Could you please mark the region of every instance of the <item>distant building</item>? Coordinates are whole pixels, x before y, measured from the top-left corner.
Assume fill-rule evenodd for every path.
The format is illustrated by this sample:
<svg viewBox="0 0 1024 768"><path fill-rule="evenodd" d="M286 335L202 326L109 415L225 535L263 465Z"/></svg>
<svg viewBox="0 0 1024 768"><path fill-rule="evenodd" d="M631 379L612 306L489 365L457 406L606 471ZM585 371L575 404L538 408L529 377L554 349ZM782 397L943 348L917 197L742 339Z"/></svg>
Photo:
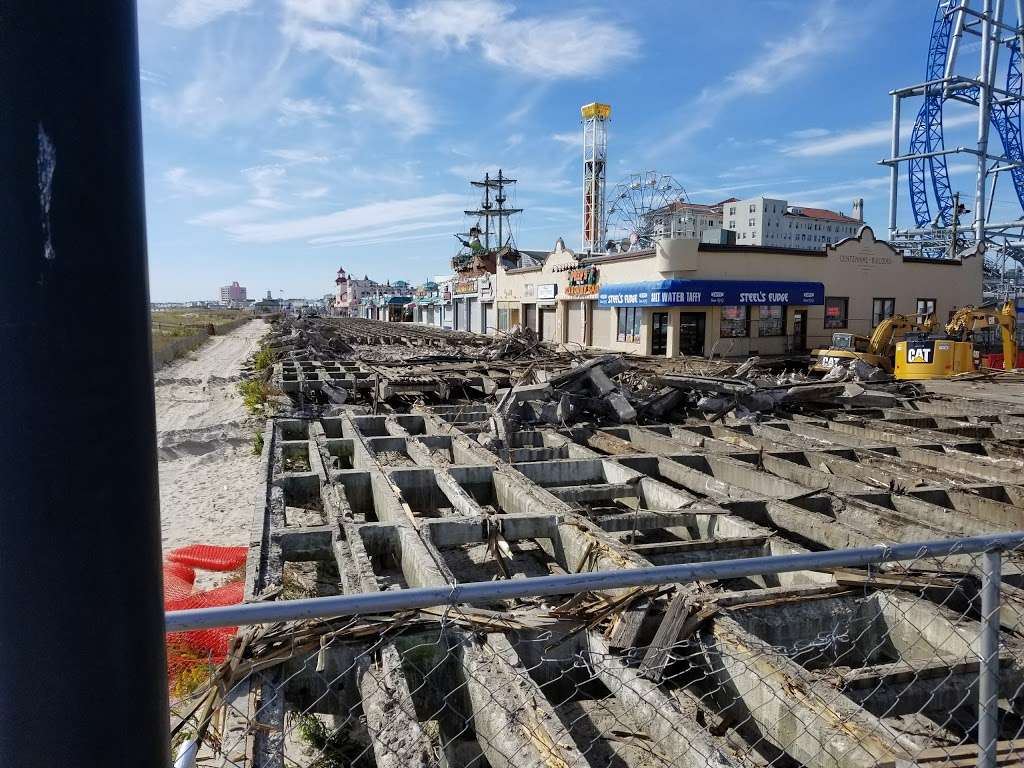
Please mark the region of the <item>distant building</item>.
<svg viewBox="0 0 1024 768"><path fill-rule="evenodd" d="M661 236L702 240L708 231L721 229L723 225L723 206L737 202L735 197L721 202L706 204L679 201L646 214L654 226L654 237Z"/></svg>
<svg viewBox="0 0 1024 768"><path fill-rule="evenodd" d="M343 268L339 268L335 281L336 286L333 313L339 316L357 316L359 312L359 306L362 299L378 293L382 286L374 281L369 279L366 275L361 279L348 275Z"/></svg>
<svg viewBox="0 0 1024 768"><path fill-rule="evenodd" d="M220 303L227 305L245 303L247 296L247 289L239 285L236 280L229 285L220 288Z"/></svg>
<svg viewBox="0 0 1024 768"><path fill-rule="evenodd" d="M858 199L853 202L854 215L849 216L825 209L791 205L785 200L760 197L751 199L730 201L723 205L722 228L736 232L736 246L769 246L810 250L822 250L825 246L856 235L863 222L863 199Z"/></svg>

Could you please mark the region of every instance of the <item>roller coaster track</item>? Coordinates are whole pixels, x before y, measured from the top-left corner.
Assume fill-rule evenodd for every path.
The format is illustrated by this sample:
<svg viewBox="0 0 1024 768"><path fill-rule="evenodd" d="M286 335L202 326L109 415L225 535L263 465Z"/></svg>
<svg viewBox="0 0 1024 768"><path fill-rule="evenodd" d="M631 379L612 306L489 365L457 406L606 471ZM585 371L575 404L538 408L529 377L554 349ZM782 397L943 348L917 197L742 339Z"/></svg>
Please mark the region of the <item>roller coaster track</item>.
<svg viewBox="0 0 1024 768"><path fill-rule="evenodd" d="M924 101L918 113L911 136L909 155L927 155L909 160L909 186L912 211L918 228L932 224L928 191L929 176L934 199L938 208L937 220L940 226L950 226L952 217L953 198L945 155L930 155L945 150L942 119L944 102L952 95L975 104L978 100L978 86L969 86L950 89L941 81L944 77L956 7L946 0L939 0L933 20L927 60L926 83ZM1021 137L1021 110L1019 100L993 99L990 118L1002 142L1006 159L1011 164L1024 163L1024 150ZM1019 41L1010 44L1010 60L1008 65L1005 91L1020 98L1022 83ZM1024 212L1024 167L1015 167L1010 173L1020 206Z"/></svg>

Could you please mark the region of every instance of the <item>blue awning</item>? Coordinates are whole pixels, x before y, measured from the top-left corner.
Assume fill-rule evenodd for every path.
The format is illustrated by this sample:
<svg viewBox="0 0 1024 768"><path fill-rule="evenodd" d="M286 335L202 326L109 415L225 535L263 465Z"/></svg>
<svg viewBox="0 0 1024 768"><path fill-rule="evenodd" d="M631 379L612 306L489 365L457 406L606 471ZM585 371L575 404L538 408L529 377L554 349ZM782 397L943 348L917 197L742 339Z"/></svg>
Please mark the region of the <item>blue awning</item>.
<svg viewBox="0 0 1024 768"><path fill-rule="evenodd" d="M668 279L664 280L619 284L601 284L599 291L599 306L696 306L719 305L824 305L824 284L816 282L741 280L704 280Z"/></svg>

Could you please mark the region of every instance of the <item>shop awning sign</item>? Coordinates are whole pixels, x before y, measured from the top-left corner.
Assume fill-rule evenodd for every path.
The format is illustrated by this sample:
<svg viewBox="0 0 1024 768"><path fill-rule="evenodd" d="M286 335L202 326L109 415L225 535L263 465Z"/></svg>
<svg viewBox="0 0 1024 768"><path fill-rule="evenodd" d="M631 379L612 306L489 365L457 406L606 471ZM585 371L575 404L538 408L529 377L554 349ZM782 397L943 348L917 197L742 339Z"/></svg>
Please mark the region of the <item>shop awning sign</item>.
<svg viewBox="0 0 1024 768"><path fill-rule="evenodd" d="M815 282L731 280L700 280L670 279L666 280L619 284L604 284L600 286L598 305L606 307L629 306L697 306L722 305L824 305L824 284Z"/></svg>

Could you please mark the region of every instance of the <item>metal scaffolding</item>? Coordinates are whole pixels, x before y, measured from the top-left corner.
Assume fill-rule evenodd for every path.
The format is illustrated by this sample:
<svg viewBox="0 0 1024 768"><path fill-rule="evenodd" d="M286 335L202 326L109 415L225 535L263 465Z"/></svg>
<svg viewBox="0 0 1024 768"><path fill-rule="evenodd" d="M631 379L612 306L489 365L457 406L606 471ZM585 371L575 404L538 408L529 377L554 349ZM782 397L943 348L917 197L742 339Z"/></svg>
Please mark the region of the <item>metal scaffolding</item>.
<svg viewBox="0 0 1024 768"><path fill-rule="evenodd" d="M1017 25L1004 23L1004 0L981 0L980 9L972 7L971 0L943 0L935 5L924 82L891 91L892 103L891 154L880 162L890 168L889 237L894 246L914 255L932 258L949 258L976 255L985 257L985 291L994 294L1015 295L1024 288L1020 275L1024 261L1024 216L1008 221L993 221L993 203L1000 175L1009 171L1011 185L1024 215L1024 151L1021 136L1022 83L1020 53L1024 37L1022 0L1016 0ZM975 145L946 147L943 129L943 106L952 100L977 109L977 129ZM972 223L961 223L960 216L971 212L961 203L950 182L947 158L951 155L968 155L976 169ZM922 98L905 153L901 148L900 123L904 99ZM900 168L906 166L910 207L915 225L902 229L898 227ZM961 74L964 35L979 38L978 74ZM996 86L1001 50L1006 49L1004 85ZM1001 150L989 146L989 131L993 126L1001 139Z"/></svg>

